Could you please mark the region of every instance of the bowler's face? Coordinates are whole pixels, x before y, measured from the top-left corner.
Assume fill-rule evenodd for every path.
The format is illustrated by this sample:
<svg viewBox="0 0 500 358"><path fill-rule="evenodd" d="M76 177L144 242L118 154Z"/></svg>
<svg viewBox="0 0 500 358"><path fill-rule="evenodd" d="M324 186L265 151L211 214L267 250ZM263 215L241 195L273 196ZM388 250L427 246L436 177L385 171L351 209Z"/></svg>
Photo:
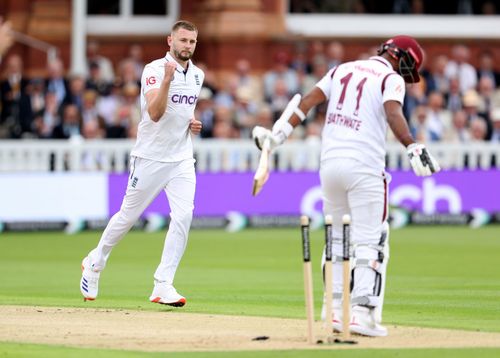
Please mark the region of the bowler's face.
<svg viewBox="0 0 500 358"><path fill-rule="evenodd" d="M168 43L170 47L171 52L175 58L181 61L187 61L192 58L196 46L197 40L197 32L179 28L176 32L172 33L168 38Z"/></svg>

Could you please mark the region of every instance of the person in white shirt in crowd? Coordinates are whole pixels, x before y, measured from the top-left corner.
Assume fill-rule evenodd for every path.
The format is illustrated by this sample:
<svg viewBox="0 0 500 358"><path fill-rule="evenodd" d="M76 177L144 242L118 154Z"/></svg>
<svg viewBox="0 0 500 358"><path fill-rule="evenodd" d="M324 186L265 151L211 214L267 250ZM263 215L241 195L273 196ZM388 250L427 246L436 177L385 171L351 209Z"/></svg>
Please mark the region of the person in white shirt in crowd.
<svg viewBox="0 0 500 358"><path fill-rule="evenodd" d="M451 143L464 143L470 141L470 135L468 125L467 113L463 110L458 110L452 114L452 125L450 129L446 132L444 137L444 141Z"/></svg>
<svg viewBox="0 0 500 358"><path fill-rule="evenodd" d="M186 299L176 291L173 285L175 274L186 247L193 213L196 182L191 134L200 134L202 123L193 118L195 107L204 79L204 73L190 61L196 48L198 31L195 25L187 21L180 20L175 23L167 40L170 48L164 57L147 64L142 75L141 101L142 115L138 130L136 143L130 154L130 174L126 192L120 210L112 217L102 235L98 245L83 259L80 289L85 301L97 299L100 274L105 267L112 250L132 227L143 212L161 191L165 192L169 202L171 219L159 265L154 274L154 288L149 298L151 302L179 307L186 305Z"/></svg>
<svg viewBox="0 0 500 358"><path fill-rule="evenodd" d="M468 90L476 88L477 82L477 75L475 67L468 63L470 56L470 51L468 47L460 44L456 45L452 48L452 58L447 64L445 70L445 74L449 79L457 77L460 83L460 90L463 94Z"/></svg>
<svg viewBox="0 0 500 358"><path fill-rule="evenodd" d="M489 138L491 131L491 123L487 117L485 116L490 114L489 113L479 112L480 105L481 103L481 99L477 91L473 89L465 92L462 99L463 108L466 113L468 118L469 127L473 120L478 119L482 120L485 124L487 129L487 137Z"/></svg>
<svg viewBox="0 0 500 358"><path fill-rule="evenodd" d="M451 119L452 115L450 111L444 108L444 99L442 94L438 91L434 91L429 94L427 100L427 127L430 134L430 141L442 141L444 134L451 126Z"/></svg>
<svg viewBox="0 0 500 358"><path fill-rule="evenodd" d="M342 320L349 320L349 330L355 333L368 336L387 336L387 329L381 325L388 254L388 188L389 176L385 173L386 133L389 126L401 144L405 145L414 173L419 176L428 176L440 170L438 163L429 153L425 146L416 142L411 134L402 110L406 84L418 82L420 78L418 73L424 58L423 51L415 39L407 36L397 36L381 44L379 55L366 60L346 62L330 70L293 110L293 114L276 122L271 130L256 126L253 133L257 146L261 149L265 142L272 150L286 140L312 107L324 102L329 102L323 128L320 173L324 214L333 217L333 232L332 257L342 257L342 216L349 213L352 218L353 263L351 300L352 312L351 317L342 317L342 261L336 259L333 265L333 317L325 317L335 330L342 331Z"/></svg>
<svg viewBox="0 0 500 358"><path fill-rule="evenodd" d="M87 62L87 78L90 71L90 64L97 63L100 70L102 79L107 82L113 83L115 78L113 62L109 59L100 53L100 46L98 42L94 40L92 40L87 43L87 57L86 55Z"/></svg>

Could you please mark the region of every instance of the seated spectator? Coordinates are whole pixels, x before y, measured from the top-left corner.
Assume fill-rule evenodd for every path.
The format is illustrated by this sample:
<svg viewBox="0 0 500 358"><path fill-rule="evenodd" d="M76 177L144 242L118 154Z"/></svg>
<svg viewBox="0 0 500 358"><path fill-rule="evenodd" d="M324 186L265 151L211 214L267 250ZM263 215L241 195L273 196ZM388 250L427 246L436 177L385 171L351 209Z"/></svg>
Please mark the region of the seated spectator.
<svg viewBox="0 0 500 358"><path fill-rule="evenodd" d="M76 104L68 104L63 107L62 114L61 122L54 127L51 138L55 139L60 139L81 138L82 119L81 118L80 112Z"/></svg>
<svg viewBox="0 0 500 358"><path fill-rule="evenodd" d="M239 128L241 138L252 138L251 132L255 124L255 115L257 111L257 104L252 101L251 94L248 88L243 87L238 89L236 95L236 99L234 107L235 121L236 126Z"/></svg>
<svg viewBox="0 0 500 358"><path fill-rule="evenodd" d="M47 70L48 76L45 81L45 86L48 91L55 93L58 107L61 106L67 95L69 91L69 85L67 80L64 75L64 64L60 58L57 58L47 63Z"/></svg>
<svg viewBox="0 0 500 358"><path fill-rule="evenodd" d="M406 118L410 118L413 112L418 105L426 104L425 90L423 81L419 82L421 83L416 83L408 86L407 93L404 100L403 109Z"/></svg>
<svg viewBox="0 0 500 358"><path fill-rule="evenodd" d="M19 55L15 54L8 57L5 64L5 79L0 84L0 104L1 112L0 119L0 137L9 138L19 138L22 132L20 123L25 121L25 115L21 121L20 115L24 110L29 103L29 99L25 91L29 81L24 75L23 70L23 61Z"/></svg>
<svg viewBox="0 0 500 358"><path fill-rule="evenodd" d="M127 59L131 61L132 61L135 72L135 77L140 80L145 64L143 58L143 49L141 45L137 44L132 44L129 48L128 55Z"/></svg>
<svg viewBox="0 0 500 358"><path fill-rule="evenodd" d="M52 137L53 129L60 121L59 107L57 101L57 97L56 93L50 91L46 93L44 100L44 107L39 114L35 115L33 123L34 131L35 135L41 138L48 138Z"/></svg>
<svg viewBox="0 0 500 358"><path fill-rule="evenodd" d="M462 110L457 110L459 111L454 112L452 116L452 128L445 133L444 140L451 143L464 143L470 141L470 134L468 128L468 121L466 112Z"/></svg>
<svg viewBox="0 0 500 358"><path fill-rule="evenodd" d="M492 109L490 116L492 123L493 130L492 128L491 142L500 143L500 107L499 107Z"/></svg>
<svg viewBox="0 0 500 358"><path fill-rule="evenodd" d="M129 59L125 59L120 63L118 77L121 82L125 85L129 84L136 85L140 87L141 83L141 76L137 77L136 66L133 60Z"/></svg>
<svg viewBox="0 0 500 358"><path fill-rule="evenodd" d="M479 113L480 98L478 94L475 90L469 90L464 94L463 99L463 108L467 115L468 118L469 128L473 120L478 119L483 121L485 125L487 138L489 138L491 134L492 127L488 117L487 119L483 114Z"/></svg>
<svg viewBox="0 0 500 358"><path fill-rule="evenodd" d="M433 140L432 135L428 127L429 127L427 120L427 113L428 107L424 104L418 104L415 108L410 118L410 129L413 136L418 142L427 143Z"/></svg>
<svg viewBox="0 0 500 358"><path fill-rule="evenodd" d="M446 76L451 80L453 78L458 78L460 85L460 91L463 93L471 89L475 89L477 84L477 75L476 70L468 61L470 57L470 51L468 47L464 45L455 45L452 49L452 59L447 63L445 71Z"/></svg>
<svg viewBox="0 0 500 358"><path fill-rule="evenodd" d="M427 127L429 131L430 135L430 139L433 141L439 141L443 139L444 134L451 126L451 112L444 108L444 100L443 96L440 92L436 91L429 94L427 101L428 106L427 113Z"/></svg>
<svg viewBox="0 0 500 358"><path fill-rule="evenodd" d="M299 91L299 80L296 72L288 67L288 53L281 51L274 56L274 63L273 68L265 73L263 79L265 100L269 103L271 103L275 94L276 81L282 81L286 90L288 96L293 95Z"/></svg>
<svg viewBox="0 0 500 358"><path fill-rule="evenodd" d="M291 98L285 81L279 78L275 83L273 94L269 101L270 107L273 112L275 122L279 118Z"/></svg>
<svg viewBox="0 0 500 358"><path fill-rule="evenodd" d="M500 86L500 73L495 70L495 62L493 53L490 51L482 51L479 56L479 65L477 69L477 77L479 82L483 77L487 77L491 79L494 88Z"/></svg>
<svg viewBox="0 0 500 358"><path fill-rule="evenodd" d="M474 118L470 123L469 127L470 137L470 141L473 142L483 142L486 140L487 136L487 129L486 122L480 118Z"/></svg>
<svg viewBox="0 0 500 358"><path fill-rule="evenodd" d="M199 95L198 100L195 111L194 117L202 122L202 129L200 135L201 138L209 138L213 136L214 118L214 103L212 99L212 92L207 87L202 87Z"/></svg>
<svg viewBox="0 0 500 358"><path fill-rule="evenodd" d="M112 84L105 79L102 74L98 62L91 62L89 65L89 75L86 81L85 87L92 90L96 91L100 96L106 96L110 94Z"/></svg>
<svg viewBox="0 0 500 358"><path fill-rule="evenodd" d="M64 101L63 102L63 106L67 106L69 104L73 104L77 107L80 112L83 108L83 97L85 90L85 77L78 75L72 75L69 81L69 91Z"/></svg>
<svg viewBox="0 0 500 358"><path fill-rule="evenodd" d="M100 47L98 42L94 40L90 40L87 45L87 74L90 73L90 64L97 63L100 70L102 79L109 83L113 83L115 75L114 74L114 70L112 62L108 58L104 56L100 53Z"/></svg>
<svg viewBox="0 0 500 358"><path fill-rule="evenodd" d="M235 69L237 78L237 89L244 88L248 91L250 95L250 99L255 103L259 103L263 101L263 94L261 81L259 76L252 75L251 70L251 64L249 60L241 58L237 61Z"/></svg>
<svg viewBox="0 0 500 358"><path fill-rule="evenodd" d="M439 91L440 93L445 94L449 91L450 84L449 78L445 74L445 69L448 62L448 57L444 55L439 55L434 57L431 64L431 68L429 72L424 72L424 76L426 84L426 92L427 96L430 92Z"/></svg>
<svg viewBox="0 0 500 358"><path fill-rule="evenodd" d="M445 101L446 103L445 108L451 111L451 112L455 112L462 109L462 95L460 91L460 86L458 78L454 77L449 80L449 91L445 95Z"/></svg>
<svg viewBox="0 0 500 358"><path fill-rule="evenodd" d="M326 51L326 54L327 68L330 69L337 66L343 62L344 62L344 53L345 55L344 47L341 42L337 41L333 41L328 44Z"/></svg>

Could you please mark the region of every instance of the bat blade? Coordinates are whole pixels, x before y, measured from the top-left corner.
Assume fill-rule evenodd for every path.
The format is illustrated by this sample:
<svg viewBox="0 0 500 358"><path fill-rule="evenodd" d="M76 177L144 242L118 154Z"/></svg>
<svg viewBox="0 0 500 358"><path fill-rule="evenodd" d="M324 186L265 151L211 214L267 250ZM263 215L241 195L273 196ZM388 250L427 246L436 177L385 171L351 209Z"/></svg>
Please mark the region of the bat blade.
<svg viewBox="0 0 500 358"><path fill-rule="evenodd" d="M254 196L258 195L267 181L269 177L269 155L270 157L269 143L270 142L266 141L263 146L260 158L258 167L254 176L252 195Z"/></svg>

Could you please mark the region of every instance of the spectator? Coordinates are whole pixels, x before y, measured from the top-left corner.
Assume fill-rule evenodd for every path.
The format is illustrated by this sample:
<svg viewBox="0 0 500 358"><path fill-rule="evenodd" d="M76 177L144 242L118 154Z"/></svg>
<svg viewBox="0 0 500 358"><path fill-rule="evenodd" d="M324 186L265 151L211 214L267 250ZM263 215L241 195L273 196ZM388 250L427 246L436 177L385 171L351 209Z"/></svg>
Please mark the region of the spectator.
<svg viewBox="0 0 500 358"><path fill-rule="evenodd" d="M487 116L491 112L492 107L496 105L495 100L495 95L493 83L491 77L480 77L478 85L478 89L479 101L478 112Z"/></svg>
<svg viewBox="0 0 500 358"><path fill-rule="evenodd" d="M485 121L480 118L475 117L470 123L470 130L469 128L470 134L470 141L473 142L482 142L486 140L487 136L488 129Z"/></svg>
<svg viewBox="0 0 500 358"><path fill-rule="evenodd" d="M452 128L445 134L445 138L446 142L455 143L465 143L470 141L470 134L468 128L468 123L467 114L464 110L459 110L454 112L452 116Z"/></svg>
<svg viewBox="0 0 500 358"><path fill-rule="evenodd" d="M450 111L444 108L444 100L443 95L439 92L436 91L429 94L427 102L428 104L427 115L427 126L430 136L430 141L441 141L443 138L446 131L448 131L451 126L452 115Z"/></svg>
<svg viewBox="0 0 500 358"><path fill-rule="evenodd" d="M135 72L135 77L139 79L140 79L145 65L143 58L143 49L141 45L137 44L132 44L129 48L128 54L128 58L127 59L131 61L133 65Z"/></svg>
<svg viewBox="0 0 500 358"><path fill-rule="evenodd" d="M124 85L131 84L135 85L140 87L140 77L137 77L136 68L136 64L130 59L125 59L120 63L119 70L119 78L120 80Z"/></svg>
<svg viewBox="0 0 500 358"><path fill-rule="evenodd" d="M40 114L36 115L33 122L34 132L39 138L50 138L52 135L54 127L60 122L59 107L57 101L57 97L56 93L48 91L45 95L44 102L44 107Z"/></svg>
<svg viewBox="0 0 500 358"><path fill-rule="evenodd" d="M275 83L274 92L273 90L273 95L269 102L271 109L273 112L273 116L275 121L277 120L285 108L289 101L290 97L286 83L284 79L278 79Z"/></svg>
<svg viewBox="0 0 500 358"><path fill-rule="evenodd" d="M101 76L104 81L111 83L114 81L114 70L112 62L107 58L100 54L99 49L99 42L92 40L87 43L87 73L90 73L90 65L93 63L97 63L99 67L101 72Z"/></svg>
<svg viewBox="0 0 500 358"><path fill-rule="evenodd" d="M106 96L110 94L112 84L106 80L104 78L98 62L91 62L89 65L89 75L86 81L85 86L88 90L89 89L93 90L101 96Z"/></svg>
<svg viewBox="0 0 500 358"><path fill-rule="evenodd" d="M492 126L493 128L491 137L491 141L496 143L500 143L500 107L496 107L491 111L490 118L492 122Z"/></svg>
<svg viewBox="0 0 500 358"><path fill-rule="evenodd" d="M112 85L110 89L110 93L108 96L100 97L98 98L96 106L100 117L102 117L106 124L107 125L111 125L114 121L114 116L122 99L122 85L120 81L115 81Z"/></svg>
<svg viewBox="0 0 500 358"><path fill-rule="evenodd" d="M448 59L446 55L438 55L433 58L431 65L431 71L425 73L426 87L426 95L434 91L438 91L442 93L442 94L446 94L449 90L450 85L449 84L450 80L445 73L445 69L448 62Z"/></svg>
<svg viewBox="0 0 500 358"><path fill-rule="evenodd" d="M470 127L472 122L477 119L478 119L484 122L486 130L486 135L488 139L491 134L491 124L487 118L479 113L480 98L478 94L475 90L469 90L464 94L463 99L463 107L467 115L469 126Z"/></svg>
<svg viewBox="0 0 500 358"><path fill-rule="evenodd" d="M69 81L69 91L63 103L63 106L70 104L76 105L79 111L82 111L83 105L83 96L85 89L85 80L83 76L77 75L73 75Z"/></svg>
<svg viewBox="0 0 500 358"><path fill-rule="evenodd" d="M432 135L428 128L427 117L427 106L424 104L418 104L414 109L409 121L411 134L413 135L418 142L426 143L432 141Z"/></svg>
<svg viewBox="0 0 500 358"><path fill-rule="evenodd" d="M82 122L80 112L78 107L74 104L68 104L63 107L62 114L63 112L61 122L54 127L52 134L52 139L64 139L77 138L81 137L81 128Z"/></svg>
<svg viewBox="0 0 500 358"><path fill-rule="evenodd" d="M64 66L62 61L59 57L47 63L47 70L48 76L46 80L45 86L47 90L55 94L57 102L58 107L62 104L66 97L69 91L68 88L68 82L64 76Z"/></svg>
<svg viewBox="0 0 500 358"><path fill-rule="evenodd" d="M250 62L246 59L242 58L237 61L235 66L235 70L237 78L237 89L245 88L249 92L251 100L256 103L259 103L263 101L262 87L260 77L251 74L251 66Z"/></svg>
<svg viewBox="0 0 500 358"><path fill-rule="evenodd" d="M209 138L213 136L214 118L215 117L214 110L214 103L212 99L212 93L209 88L203 87L200 92L200 93L195 111L195 117L202 122L202 130L200 134L201 138Z"/></svg>
<svg viewBox="0 0 500 358"><path fill-rule="evenodd" d="M273 68L265 73L263 78L264 84L264 93L265 99L268 103L272 102L277 81L281 81L284 85L287 95L290 96L298 92L299 88L299 80L296 72L288 67L288 53L281 51L274 56L274 63Z"/></svg>
<svg viewBox="0 0 500 358"><path fill-rule="evenodd" d="M495 88L500 86L500 72L496 71L494 67L495 63L493 53L489 51L482 51L479 57L479 65L477 71L477 77L479 81L484 77L490 78Z"/></svg>
<svg viewBox="0 0 500 358"><path fill-rule="evenodd" d="M86 89L83 94L82 109L81 108L82 121L82 125L88 122L93 121L99 121L99 117L98 112L96 105L98 96L98 92L92 89Z"/></svg>
<svg viewBox="0 0 500 358"><path fill-rule="evenodd" d="M452 112L455 112L462 109L462 95L460 90L460 86L458 78L454 77L449 80L449 91L445 95L446 108Z"/></svg>
<svg viewBox="0 0 500 358"><path fill-rule="evenodd" d="M337 66L343 62L344 60L344 47L341 42L337 41L333 41L328 44L326 52L328 69L330 69Z"/></svg>
<svg viewBox="0 0 500 358"><path fill-rule="evenodd" d="M19 138L24 130L26 122L31 120L27 111L29 108L29 98L26 92L26 88L29 82L24 76L23 71L23 61L19 55L15 54L9 56L6 61L6 68L5 79L0 84L0 102L2 110L0 117L0 137Z"/></svg>
<svg viewBox="0 0 500 358"><path fill-rule="evenodd" d="M425 104L426 100L425 92L424 87L424 81L409 85L407 91L407 93L404 100L403 111L405 115L405 118L410 118L413 112L418 105Z"/></svg>
<svg viewBox="0 0 500 358"><path fill-rule="evenodd" d="M477 82L477 75L476 70L468 61L470 57L470 53L469 48L464 45L455 45L452 49L452 60L450 60L446 66L445 71L446 76L450 79L454 78L458 78L460 85L460 90L463 94L468 90L476 88Z"/></svg>
<svg viewBox="0 0 500 358"><path fill-rule="evenodd" d="M257 111L257 104L252 101L251 95L248 89L243 87L238 89L236 95L236 99L234 111L235 117L235 124L240 129L240 138L251 138L251 131L255 124L255 115Z"/></svg>

